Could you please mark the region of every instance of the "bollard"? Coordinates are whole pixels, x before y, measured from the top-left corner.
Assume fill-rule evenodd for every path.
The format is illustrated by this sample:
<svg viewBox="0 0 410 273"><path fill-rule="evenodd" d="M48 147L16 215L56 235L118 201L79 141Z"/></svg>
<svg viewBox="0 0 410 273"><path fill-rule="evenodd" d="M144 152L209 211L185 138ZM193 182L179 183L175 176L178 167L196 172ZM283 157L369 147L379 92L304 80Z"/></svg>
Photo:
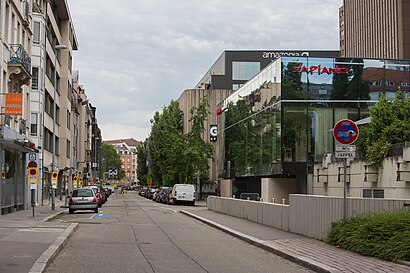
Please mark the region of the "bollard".
<svg viewBox="0 0 410 273"><path fill-rule="evenodd" d="M258 201L263 202L263 198L259 198L261 199Z"/></svg>
<svg viewBox="0 0 410 273"><path fill-rule="evenodd" d="M232 198L235 199L235 195L233 195Z"/></svg>
<svg viewBox="0 0 410 273"><path fill-rule="evenodd" d="M282 199L282 204L285 205L285 199Z"/></svg>
<svg viewBox="0 0 410 273"><path fill-rule="evenodd" d="M250 200L250 197L247 197L247 200Z"/></svg>
<svg viewBox="0 0 410 273"><path fill-rule="evenodd" d="M272 198L272 203L275 203L275 198Z"/></svg>

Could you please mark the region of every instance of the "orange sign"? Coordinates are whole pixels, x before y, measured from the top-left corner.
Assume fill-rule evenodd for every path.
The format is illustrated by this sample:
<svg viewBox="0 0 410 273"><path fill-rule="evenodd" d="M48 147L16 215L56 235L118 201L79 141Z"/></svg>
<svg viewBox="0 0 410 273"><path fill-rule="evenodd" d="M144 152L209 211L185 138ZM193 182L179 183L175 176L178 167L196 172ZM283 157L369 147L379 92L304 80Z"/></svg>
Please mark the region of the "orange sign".
<svg viewBox="0 0 410 273"><path fill-rule="evenodd" d="M22 110L23 94L6 94L6 101L5 114L8 115L22 115Z"/></svg>

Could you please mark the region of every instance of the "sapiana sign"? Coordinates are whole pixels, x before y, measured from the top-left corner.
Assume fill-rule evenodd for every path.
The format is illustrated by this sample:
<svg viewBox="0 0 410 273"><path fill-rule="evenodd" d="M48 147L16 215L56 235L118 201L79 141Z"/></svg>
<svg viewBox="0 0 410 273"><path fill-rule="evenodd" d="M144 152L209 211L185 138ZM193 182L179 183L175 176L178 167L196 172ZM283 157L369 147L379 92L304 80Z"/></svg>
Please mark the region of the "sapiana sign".
<svg viewBox="0 0 410 273"><path fill-rule="evenodd" d="M340 67L337 65L333 68L334 67L329 67L329 68L325 66L322 67L321 65L313 66L308 67L301 64L298 65L300 66L297 66L293 67L294 72L299 73L304 73L302 72L313 74L317 72L317 74L321 75L322 74L347 74L350 68L346 67Z"/></svg>

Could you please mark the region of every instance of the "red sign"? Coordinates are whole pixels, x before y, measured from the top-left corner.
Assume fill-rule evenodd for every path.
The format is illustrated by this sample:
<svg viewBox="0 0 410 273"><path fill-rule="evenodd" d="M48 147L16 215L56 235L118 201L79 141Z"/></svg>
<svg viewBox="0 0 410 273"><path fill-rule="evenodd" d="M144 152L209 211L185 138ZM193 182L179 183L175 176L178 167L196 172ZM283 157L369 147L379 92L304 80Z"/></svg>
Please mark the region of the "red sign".
<svg viewBox="0 0 410 273"><path fill-rule="evenodd" d="M334 74L347 74L350 68L346 67L340 67L336 65L335 68L323 66L323 68L321 65L313 66L308 67L301 64L298 66L293 67L294 72L299 73L303 73L303 72L311 74L317 73L318 75L325 74L329 74L327 75Z"/></svg>
<svg viewBox="0 0 410 273"><path fill-rule="evenodd" d="M343 119L343 120L338 121L335 125L333 129L333 133L335 140L342 144L351 144L357 140L359 134L359 130L356 124L351 120L347 119Z"/></svg>

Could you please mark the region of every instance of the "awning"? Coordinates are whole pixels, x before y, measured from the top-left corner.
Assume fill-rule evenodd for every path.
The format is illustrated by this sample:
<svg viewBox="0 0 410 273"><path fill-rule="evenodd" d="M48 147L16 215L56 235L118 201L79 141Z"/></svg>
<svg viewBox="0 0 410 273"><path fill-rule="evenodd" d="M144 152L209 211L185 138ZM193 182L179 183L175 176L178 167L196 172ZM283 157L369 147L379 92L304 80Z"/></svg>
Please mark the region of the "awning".
<svg viewBox="0 0 410 273"><path fill-rule="evenodd" d="M31 152L33 153L37 153L39 152L38 149L27 146L26 142L21 142L15 139L8 139L0 138L0 143L8 148L16 150L20 152L27 153Z"/></svg>

